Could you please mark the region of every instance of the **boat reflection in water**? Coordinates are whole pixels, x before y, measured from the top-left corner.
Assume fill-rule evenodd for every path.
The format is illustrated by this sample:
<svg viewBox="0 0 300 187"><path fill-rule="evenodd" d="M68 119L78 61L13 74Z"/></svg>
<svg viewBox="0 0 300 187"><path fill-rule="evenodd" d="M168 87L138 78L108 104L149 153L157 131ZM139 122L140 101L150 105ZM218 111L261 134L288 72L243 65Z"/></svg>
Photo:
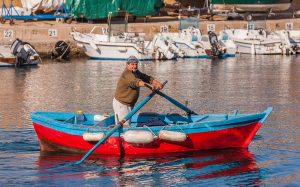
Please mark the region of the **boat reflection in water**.
<svg viewBox="0 0 300 187"><path fill-rule="evenodd" d="M74 162L81 159L82 155L55 155L42 152L37 162L37 166L41 175L40 182L50 184L54 184L53 177L57 180L62 180L55 182L60 183L68 177L68 185L75 184L85 183L84 181L89 180L89 184L95 182L95 184L102 184L129 185L139 185L137 184L156 185L189 184L200 181L203 185L215 182L221 182L225 185L238 186L258 185L262 184L262 178L260 168L256 165L256 161L253 154L248 149L228 149L224 150L202 151L176 154L151 155L143 156L127 156L123 157L113 156L92 156L83 164L79 166L75 165L63 167L57 167L70 162Z"/></svg>

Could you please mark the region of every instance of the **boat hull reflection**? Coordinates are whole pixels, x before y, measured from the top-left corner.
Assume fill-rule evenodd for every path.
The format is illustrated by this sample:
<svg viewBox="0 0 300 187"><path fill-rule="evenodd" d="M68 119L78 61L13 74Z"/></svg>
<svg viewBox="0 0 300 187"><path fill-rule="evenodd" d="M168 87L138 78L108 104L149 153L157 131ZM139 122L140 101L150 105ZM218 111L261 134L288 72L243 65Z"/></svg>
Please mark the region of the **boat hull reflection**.
<svg viewBox="0 0 300 187"><path fill-rule="evenodd" d="M76 175L73 175L73 177L82 179L93 178L105 179L110 176L117 185L133 185L142 182L137 179L143 177L145 181L155 181L160 180L165 177L164 174L171 172L179 176L182 183L186 182L204 180L223 177L230 177L231 184L235 182L238 184L238 181L235 181L234 176L246 175L247 181L242 181L248 185L259 185L261 182L261 174L260 169L257 165L254 155L248 149L227 149L223 150L203 151L181 153L164 154L154 155L125 156L123 157L113 156L109 157L96 155L91 156L85 163L84 167L72 166L67 167L68 172L72 172L72 170L76 170ZM51 168L56 168L67 163L74 162L82 158L80 155L64 155L50 154L42 152L37 162L37 165L40 171L44 174L48 172L56 171L56 175L59 175L59 170L55 169L51 171ZM65 167L61 169L62 175L70 175L65 173L67 168ZM89 170L88 174L85 170Z"/></svg>

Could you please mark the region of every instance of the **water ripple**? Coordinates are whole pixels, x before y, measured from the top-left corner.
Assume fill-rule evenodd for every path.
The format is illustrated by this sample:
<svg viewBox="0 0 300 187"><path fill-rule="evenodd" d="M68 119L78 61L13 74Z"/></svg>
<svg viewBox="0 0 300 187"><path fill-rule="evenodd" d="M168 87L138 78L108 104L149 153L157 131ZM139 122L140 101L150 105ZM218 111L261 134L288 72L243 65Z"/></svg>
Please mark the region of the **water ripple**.
<svg viewBox="0 0 300 187"><path fill-rule="evenodd" d="M81 159L81 155L72 155L52 154L40 152L37 138L31 123L30 112L39 110L54 111L76 111L80 109L86 112L97 113L112 112L112 101L117 81L124 68L124 62L76 59L69 63L55 63L46 61L37 68L15 69L0 69L0 79L3 80L0 85L0 186L179 186L235 186L264 186L268 185L291 186L300 186L299 169L300 95L300 56L261 56L239 55L235 58L230 58L222 60L210 59L181 59L174 61L141 62L139 66L142 71L152 75L162 81L169 80L163 91L167 94L183 102L187 100L190 108L200 113L231 113L238 108L242 113L262 111L268 106L273 106L274 110L266 122L258 132L248 150L235 149L164 155L152 155L145 157L92 157L79 166L69 164ZM183 113L165 100L156 95L141 111L172 113ZM141 89L141 99L150 93L148 89Z"/></svg>

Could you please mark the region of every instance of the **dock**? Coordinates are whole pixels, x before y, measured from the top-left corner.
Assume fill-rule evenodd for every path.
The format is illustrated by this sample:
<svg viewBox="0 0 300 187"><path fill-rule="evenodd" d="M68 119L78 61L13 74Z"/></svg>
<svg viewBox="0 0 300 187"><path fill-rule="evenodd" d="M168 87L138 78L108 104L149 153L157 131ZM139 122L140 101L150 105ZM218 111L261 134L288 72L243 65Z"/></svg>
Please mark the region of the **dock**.
<svg viewBox="0 0 300 187"><path fill-rule="evenodd" d="M15 21L14 24L5 23L0 25L0 45L9 45L17 38L27 42L33 45L42 57L49 57L54 49L55 43L61 40L63 41L70 42L70 46L73 56L79 56L84 55L82 49L77 46L70 34L71 31L74 30L86 33L90 32L94 26L99 26L99 30L97 32L101 33L101 27L107 27L107 23L82 23L78 21L73 21L70 23L66 23L58 20L56 21ZM151 39L155 33L160 32L162 26L163 27L168 28L169 32L178 32L179 24L177 17L151 17L146 24L142 21L132 22L128 23L128 32L144 32L146 35L146 39ZM248 22L243 20L225 21L212 21L204 20L200 22L200 29L202 33L207 33L208 29L218 33L225 28L234 28L236 29L247 28ZM296 18L292 19L266 20L260 21L266 30L274 31L289 28L300 29L300 18Z"/></svg>

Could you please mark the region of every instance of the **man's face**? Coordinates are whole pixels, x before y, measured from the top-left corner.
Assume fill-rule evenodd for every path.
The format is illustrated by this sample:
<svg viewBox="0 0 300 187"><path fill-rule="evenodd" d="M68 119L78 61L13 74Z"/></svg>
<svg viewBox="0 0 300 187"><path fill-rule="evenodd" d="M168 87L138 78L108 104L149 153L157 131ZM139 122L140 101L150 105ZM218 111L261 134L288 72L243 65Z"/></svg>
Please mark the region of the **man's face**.
<svg viewBox="0 0 300 187"><path fill-rule="evenodd" d="M137 71L138 69L138 63L132 62L131 63L127 63L126 66L127 69L133 72Z"/></svg>

